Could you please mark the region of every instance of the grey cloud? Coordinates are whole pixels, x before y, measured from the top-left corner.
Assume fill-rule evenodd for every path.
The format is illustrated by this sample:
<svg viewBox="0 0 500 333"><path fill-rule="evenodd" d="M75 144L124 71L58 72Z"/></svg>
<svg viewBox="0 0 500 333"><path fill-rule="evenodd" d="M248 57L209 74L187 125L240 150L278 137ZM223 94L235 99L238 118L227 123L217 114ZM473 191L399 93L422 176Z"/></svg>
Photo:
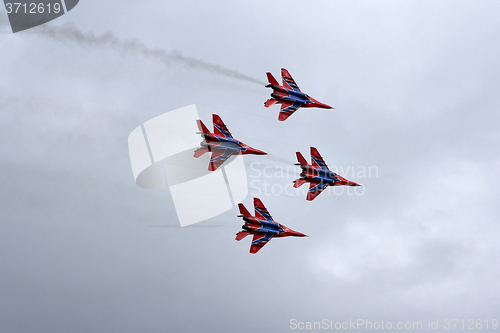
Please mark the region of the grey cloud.
<svg viewBox="0 0 500 333"><path fill-rule="evenodd" d="M287 332L292 318L304 321L364 319L393 322L451 318L494 318L498 313L499 256L498 199L498 94L493 93L498 82L498 21L494 2L473 3L436 2L317 2L309 7L297 2L237 4L229 1L180 3L175 7L153 1L144 1L145 16L137 11L137 2L101 3L84 2L46 28L69 30L65 33L36 31L1 36L0 103L2 118L0 125L0 250L3 259L0 271L1 332L117 331L125 332ZM133 128L161 113L195 103L203 121L218 112L237 138L270 154L247 159L259 172L290 166L281 178L267 179L271 185L290 185L299 167L294 166L296 150L308 155L309 146L316 146L330 166L378 166L378 177L366 178L343 174L364 185L364 196L323 195L308 203L302 195L260 195L275 220L310 236L302 239L283 238L271 241L256 257L248 254L250 239L233 240L241 225L236 209L206 222L225 228L149 228L177 221L168 191L150 191L135 187L127 149L127 136ZM338 109L334 110L301 109L283 123L277 121L279 106L267 109L261 106L270 93L264 87L233 80L201 68L191 71L187 60L153 50L142 44L102 33L108 29L121 36L136 36L167 51L170 45L203 60L263 78L266 70L274 72L286 66L304 91ZM63 24L67 19L78 23L79 31ZM472 41L480 52L463 51ZM248 169L250 181L258 172Z"/></svg>

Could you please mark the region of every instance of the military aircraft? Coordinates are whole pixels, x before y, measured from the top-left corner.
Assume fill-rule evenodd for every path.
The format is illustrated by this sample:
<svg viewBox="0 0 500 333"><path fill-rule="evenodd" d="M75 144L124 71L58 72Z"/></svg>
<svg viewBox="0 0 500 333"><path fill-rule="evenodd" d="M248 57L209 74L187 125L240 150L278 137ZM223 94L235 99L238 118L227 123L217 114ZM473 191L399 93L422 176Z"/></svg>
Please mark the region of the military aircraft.
<svg viewBox="0 0 500 333"><path fill-rule="evenodd" d="M200 132L196 132L205 140L200 143L201 147L196 150L193 156L197 158L208 152L212 152L210 162L208 168L209 171L214 171L230 157L237 154L249 154L266 155L267 153L263 151L255 149L239 141L234 139L219 115L213 114L213 119L214 133L210 133L210 132L201 120L197 120L197 124Z"/></svg>
<svg viewBox="0 0 500 333"><path fill-rule="evenodd" d="M274 237L285 237L289 236L306 237L307 235L290 229L283 225L274 221L268 211L262 203L260 199L254 197L255 216L251 216L251 215L242 203L238 204L241 215L237 217L243 217L245 223L242 227L243 231L238 232L236 236L236 240L239 241L250 234L253 234L253 238L249 253L255 254L270 240Z"/></svg>
<svg viewBox="0 0 500 333"><path fill-rule="evenodd" d="M283 121L293 114L299 107L316 107L328 109L332 109L331 106L321 103L304 93L302 93L292 77L286 69L282 68L281 71L281 75L283 79L283 86L279 85L278 81L273 76L270 72L266 73L269 83L266 87L274 89L271 95L272 98L268 99L264 104L265 108L277 103L281 103L281 109L278 120Z"/></svg>
<svg viewBox="0 0 500 333"><path fill-rule="evenodd" d="M350 186L362 186L354 182L348 180L329 170L328 167L315 147L311 147L311 164L310 166L300 152L296 152L297 158L299 163L294 164L300 166L302 170L300 178L294 181L294 186L296 189L308 181L310 184L306 200L311 201L315 198L328 186L339 186L343 185Z"/></svg>

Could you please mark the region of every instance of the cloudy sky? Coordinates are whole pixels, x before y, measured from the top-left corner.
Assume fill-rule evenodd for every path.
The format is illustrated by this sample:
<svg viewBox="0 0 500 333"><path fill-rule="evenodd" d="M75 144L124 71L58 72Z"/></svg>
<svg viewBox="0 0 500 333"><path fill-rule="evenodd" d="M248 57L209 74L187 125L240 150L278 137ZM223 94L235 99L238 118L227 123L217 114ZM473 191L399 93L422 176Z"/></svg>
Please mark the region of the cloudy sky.
<svg viewBox="0 0 500 333"><path fill-rule="evenodd" d="M460 319L456 329L481 321L483 330L500 317L499 170L500 132L500 38L499 3L495 1L209 1L112 1L82 0L71 12L45 25L12 35L5 10L0 10L0 209L0 332L293 332L293 323L363 321L401 323L421 322L423 332L436 320L442 330L449 319ZM249 184L255 182L244 202L248 207L257 193L276 220L311 237L274 239L256 255L249 255L250 239L233 240L242 223L235 208L207 222L224 226L217 228L158 228L149 226L178 224L170 191L141 189L134 182L126 140L133 129L157 115L195 103L201 118L209 124L212 112L220 115L236 138L270 155L246 157ZM307 156L310 145L318 148L328 165L347 178L364 185L362 192L326 192L310 203L302 192L276 194L264 189L264 182L284 186L294 181L294 171L278 172L294 164L296 150ZM285 122L277 121L279 107L263 108L271 90L264 88L267 70L278 76L281 66L289 70L303 91L336 109L301 109ZM270 178L259 173L266 167Z"/></svg>

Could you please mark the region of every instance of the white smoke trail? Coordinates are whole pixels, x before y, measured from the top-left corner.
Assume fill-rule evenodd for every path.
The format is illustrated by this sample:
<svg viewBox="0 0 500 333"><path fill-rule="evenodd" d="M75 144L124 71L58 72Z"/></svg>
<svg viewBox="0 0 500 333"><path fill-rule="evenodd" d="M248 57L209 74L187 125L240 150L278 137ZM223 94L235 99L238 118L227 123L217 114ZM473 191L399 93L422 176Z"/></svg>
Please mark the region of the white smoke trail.
<svg viewBox="0 0 500 333"><path fill-rule="evenodd" d="M114 49L122 53L133 53L162 62L168 66L174 64L182 64L190 68L196 69L200 69L228 77L264 85L265 83L252 77L248 76L237 71L223 67L219 65L206 62L202 60L189 57L183 55L178 51L168 51L158 48L150 48L143 43L137 40L122 40L109 31L101 35L97 35L92 32L83 32L71 24L65 24L61 26L56 26L49 24L44 24L30 30L59 41L64 42L74 42L80 44L81 46L105 48L106 47ZM9 27L8 20L4 17L0 16L0 27Z"/></svg>

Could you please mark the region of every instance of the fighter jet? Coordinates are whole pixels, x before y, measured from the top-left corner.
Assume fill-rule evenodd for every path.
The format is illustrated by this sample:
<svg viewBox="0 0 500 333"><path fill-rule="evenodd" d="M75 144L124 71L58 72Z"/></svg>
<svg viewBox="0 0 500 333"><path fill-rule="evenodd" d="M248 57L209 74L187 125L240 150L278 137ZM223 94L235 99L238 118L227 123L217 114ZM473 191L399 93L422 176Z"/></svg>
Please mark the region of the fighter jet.
<svg viewBox="0 0 500 333"><path fill-rule="evenodd" d="M274 237L285 237L289 236L306 237L307 235L290 229L283 225L274 221L268 211L262 203L260 199L254 197L255 216L251 216L245 206L241 203L238 204L241 215L237 217L242 217L245 223L242 227L243 231L238 232L236 236L236 240L239 241L250 234L253 234L253 238L249 253L255 254L270 240Z"/></svg>
<svg viewBox="0 0 500 333"><path fill-rule="evenodd" d="M208 152L212 152L210 162L208 168L209 171L214 171L230 157L237 154L249 154L266 155L267 153L263 151L255 149L239 141L234 139L224 123L218 115L213 114L213 119L214 133L210 133L210 132L201 120L197 120L197 124L200 131L198 134L200 134L204 141L200 143L201 147L196 150L193 156L197 158Z"/></svg>
<svg viewBox="0 0 500 333"><path fill-rule="evenodd" d="M279 85L278 81L273 76L270 72L266 73L269 83L266 87L274 89L271 95L272 98L267 100L264 104L265 108L277 103L281 103L281 109L278 120L283 121L293 114L299 107L316 107L328 109L332 109L331 106L321 103L304 93L302 93L292 77L286 69L282 68L281 71L281 75L283 79L283 86Z"/></svg>
<svg viewBox="0 0 500 333"><path fill-rule="evenodd" d="M315 147L311 147L311 164L310 166L300 152L296 152L297 158L299 163L294 164L300 166L302 170L300 178L294 181L294 187L297 188L309 181L310 185L306 199L306 200L311 201L315 198L328 186L339 186L343 185L350 186L362 186L354 182L348 180L329 170L328 167Z"/></svg>

